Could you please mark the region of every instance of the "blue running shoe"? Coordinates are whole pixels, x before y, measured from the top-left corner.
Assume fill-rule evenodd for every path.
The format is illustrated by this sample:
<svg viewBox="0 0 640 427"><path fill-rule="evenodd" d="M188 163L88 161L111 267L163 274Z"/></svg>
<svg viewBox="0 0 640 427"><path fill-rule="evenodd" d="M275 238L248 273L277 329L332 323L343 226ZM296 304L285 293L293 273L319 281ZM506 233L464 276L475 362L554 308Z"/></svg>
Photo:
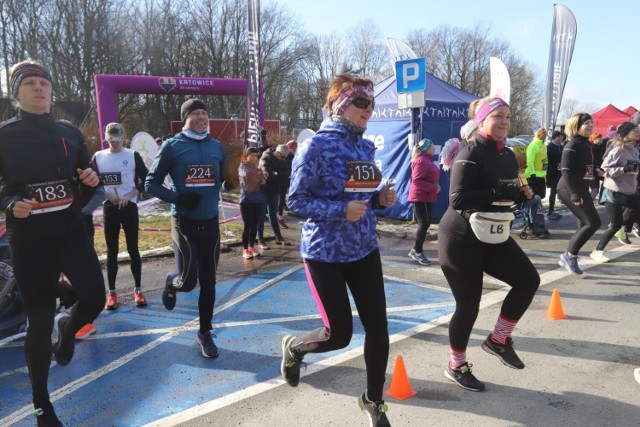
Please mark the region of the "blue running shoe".
<svg viewBox="0 0 640 427"><path fill-rule="evenodd" d="M583 271L579 268L578 264L578 260L577 256L571 256L566 252L562 254L561 253L559 262L557 263L571 273L578 275L582 275Z"/></svg>

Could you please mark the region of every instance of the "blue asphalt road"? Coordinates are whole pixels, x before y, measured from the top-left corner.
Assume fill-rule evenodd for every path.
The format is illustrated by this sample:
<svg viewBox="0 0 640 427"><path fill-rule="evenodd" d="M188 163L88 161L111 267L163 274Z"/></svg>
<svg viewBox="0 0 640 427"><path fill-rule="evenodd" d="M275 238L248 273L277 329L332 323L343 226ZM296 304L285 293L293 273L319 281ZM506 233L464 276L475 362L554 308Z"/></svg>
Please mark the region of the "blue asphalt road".
<svg viewBox="0 0 640 427"><path fill-rule="evenodd" d="M197 290L187 294L178 294L178 306L172 311L165 310L158 295L148 295L149 305L143 309L123 304L115 312L103 312L97 321L98 333L87 340L77 343L73 363L63 368L53 362L49 379L49 387L55 407L65 425L80 426L140 426L264 382L280 378L281 339L286 333L298 334L320 326L321 322L301 266L296 266L218 283L214 331L221 355L215 359L203 358L195 341L197 330ZM385 277L390 335L397 334L454 312L454 302L451 293L426 285ZM0 425L32 426L30 385L21 340L0 346ZM360 321L354 320L354 336L349 347L339 352L306 356L305 361L311 364L362 346L364 337Z"/></svg>

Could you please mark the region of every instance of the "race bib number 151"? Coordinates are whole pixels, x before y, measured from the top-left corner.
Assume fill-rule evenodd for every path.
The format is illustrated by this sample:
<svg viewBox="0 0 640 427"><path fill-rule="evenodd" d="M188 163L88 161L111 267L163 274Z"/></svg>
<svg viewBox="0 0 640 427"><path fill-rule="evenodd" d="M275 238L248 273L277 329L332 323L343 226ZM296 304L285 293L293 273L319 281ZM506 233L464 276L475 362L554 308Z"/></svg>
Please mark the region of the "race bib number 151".
<svg viewBox="0 0 640 427"><path fill-rule="evenodd" d="M347 170L349 178L345 185L345 191L350 192L372 192L376 190L382 179L382 175L379 169L372 162L366 161L351 161L347 163Z"/></svg>

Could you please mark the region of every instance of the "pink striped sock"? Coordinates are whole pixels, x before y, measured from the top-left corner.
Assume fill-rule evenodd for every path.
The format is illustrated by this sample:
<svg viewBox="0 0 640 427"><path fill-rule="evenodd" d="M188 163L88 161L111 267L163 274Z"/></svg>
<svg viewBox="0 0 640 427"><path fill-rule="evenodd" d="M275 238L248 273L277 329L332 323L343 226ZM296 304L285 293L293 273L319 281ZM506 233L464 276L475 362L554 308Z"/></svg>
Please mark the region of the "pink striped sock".
<svg viewBox="0 0 640 427"><path fill-rule="evenodd" d="M506 318L502 314L498 318L494 331L491 335L491 339L495 342L501 344L505 344L507 339L511 336L516 325L517 321Z"/></svg>
<svg viewBox="0 0 640 427"><path fill-rule="evenodd" d="M466 350L461 351L454 348L450 345L449 347L450 355L450 360L449 364L452 368L456 369L466 362L467 361L466 356Z"/></svg>

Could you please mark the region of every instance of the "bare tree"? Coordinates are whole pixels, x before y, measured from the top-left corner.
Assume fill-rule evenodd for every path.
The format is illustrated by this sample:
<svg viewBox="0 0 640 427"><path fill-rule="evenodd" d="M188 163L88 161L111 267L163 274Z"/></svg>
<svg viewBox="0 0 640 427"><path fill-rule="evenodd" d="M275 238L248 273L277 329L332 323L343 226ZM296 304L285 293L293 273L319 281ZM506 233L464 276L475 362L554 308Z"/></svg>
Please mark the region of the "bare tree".
<svg viewBox="0 0 640 427"><path fill-rule="evenodd" d="M571 97L563 97L561 103L557 122L560 124L566 122L566 120L574 114L583 112L592 113L596 112L599 108L592 103L588 102L582 102L575 98Z"/></svg>
<svg viewBox="0 0 640 427"><path fill-rule="evenodd" d="M386 44L382 35L382 29L373 21L369 19L361 22L347 31L347 39L349 68L347 71L375 80L381 79L390 75L391 71L388 64Z"/></svg>
<svg viewBox="0 0 640 427"><path fill-rule="evenodd" d="M442 26L430 31L419 29L408 32L408 40L418 56L424 56L427 60L427 71L445 81L480 97L488 95L490 88L490 73L489 58L492 56L500 58L505 64L510 74L511 84L512 134L530 133L533 124L537 123L540 113L540 86L530 64L526 63L515 54L506 41L492 39L490 27L479 24L469 30L448 26Z"/></svg>
<svg viewBox="0 0 640 427"><path fill-rule="evenodd" d="M11 64L30 57L41 61L51 69L54 79L54 95L57 101L77 101L89 107L94 103L94 74L117 74L169 76L246 77L248 65L247 44L247 3L242 0L3 0L0 4L0 63L6 71ZM336 74L346 70L378 81L392 73L381 28L370 20L362 21L342 34L313 35L290 23L295 20L290 10L272 1L261 8L261 76L265 97L265 116L280 119L288 129L301 124L317 127L322 119L322 107L329 83ZM512 86L513 133L519 133L529 129L539 113L539 86L530 66L513 53L508 43L490 38L491 28L479 24L470 29L442 26L430 31L418 29L409 32L407 39L418 55L426 57L428 71L446 81L479 96L485 95L489 89L489 56L496 56L503 60L510 71ZM123 94L119 96L120 119L126 121L130 131L148 130L157 134L166 133L185 96ZM244 117L246 101L243 96L206 98L212 116L227 117L234 113Z"/></svg>

